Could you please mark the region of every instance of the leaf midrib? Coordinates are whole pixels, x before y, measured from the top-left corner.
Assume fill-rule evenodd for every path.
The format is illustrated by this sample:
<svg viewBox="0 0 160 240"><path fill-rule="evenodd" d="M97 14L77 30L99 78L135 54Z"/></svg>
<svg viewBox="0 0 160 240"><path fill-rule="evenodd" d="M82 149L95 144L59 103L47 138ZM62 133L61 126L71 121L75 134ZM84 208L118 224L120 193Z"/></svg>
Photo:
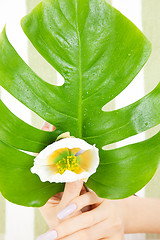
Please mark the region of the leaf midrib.
<svg viewBox="0 0 160 240"><path fill-rule="evenodd" d="M79 74L79 89L78 106L78 137L81 138L82 138L82 75L81 58L81 43L79 30L78 26L78 22L77 5L77 0L75 0L75 6L76 22L76 28L78 39L78 60L79 68L78 66Z"/></svg>

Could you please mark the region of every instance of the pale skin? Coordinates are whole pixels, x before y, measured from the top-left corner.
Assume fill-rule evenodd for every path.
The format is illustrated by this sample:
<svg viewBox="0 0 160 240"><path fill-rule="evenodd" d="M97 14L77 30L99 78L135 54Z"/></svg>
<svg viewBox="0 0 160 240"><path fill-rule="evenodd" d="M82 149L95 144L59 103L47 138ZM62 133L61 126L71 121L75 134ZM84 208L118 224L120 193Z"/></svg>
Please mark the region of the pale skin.
<svg viewBox="0 0 160 240"><path fill-rule="evenodd" d="M94 192L84 193L81 196L80 194L82 187L82 183L83 182L79 181L74 183L67 183L65 189L64 194L59 194L50 199L45 206L40 209L41 212L49 226L51 230L56 230L58 237L57 239L72 240L86 239L87 240L97 240L101 239L118 240L123 239L124 233L160 233L160 199L142 199L134 196L121 200L108 200L99 198ZM74 213L65 218L61 221L56 215L64 208L72 203L76 204L77 208ZM79 211L83 208L90 205L92 207L86 211Z"/></svg>
<svg viewBox="0 0 160 240"><path fill-rule="evenodd" d="M115 240L120 240L124 238L124 233L160 233L160 199L142 199L134 196L121 200L109 200L100 198L92 191L86 192L83 186L83 181L78 181L73 183L67 183L64 190L64 193L60 193L51 198L40 210L48 225L49 226L51 235L47 238L47 234L42 235L39 239L50 240L58 239L69 240L98 240L102 239ZM59 213L68 206L72 206L73 203L76 208L73 213L72 213L62 219L59 219ZM52 232L56 232L57 236L52 238ZM43 129L47 131L47 122Z"/></svg>
<svg viewBox="0 0 160 240"><path fill-rule="evenodd" d="M105 200L100 198L93 192L86 192L82 189L83 185L83 181L78 181L73 183L67 183L65 187L64 193L56 195L48 201L46 205L40 208L41 213L45 219L51 230L56 230L58 237L55 239L72 240L80 240L85 239L93 240L102 239L117 240L123 239L124 228L121 217L121 211L118 207L118 201L115 205L109 200ZM76 210L71 214L67 217L61 220L58 218L57 214L68 205L72 204L72 203L76 204ZM90 208L85 210L81 211L85 206L90 206ZM80 193L84 193L81 196ZM44 239L46 239L44 235Z"/></svg>

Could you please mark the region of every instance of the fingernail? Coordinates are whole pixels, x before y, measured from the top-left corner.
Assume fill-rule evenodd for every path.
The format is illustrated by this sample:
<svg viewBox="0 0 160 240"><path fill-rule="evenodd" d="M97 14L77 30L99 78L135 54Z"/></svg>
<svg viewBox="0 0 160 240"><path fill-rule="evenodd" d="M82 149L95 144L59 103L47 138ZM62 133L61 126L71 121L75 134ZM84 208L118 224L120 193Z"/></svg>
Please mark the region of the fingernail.
<svg viewBox="0 0 160 240"><path fill-rule="evenodd" d="M36 240L52 240L57 239L57 233L54 229L53 231L50 231L38 237Z"/></svg>
<svg viewBox="0 0 160 240"><path fill-rule="evenodd" d="M74 204L71 204L69 205L60 212L57 214L57 217L61 220L73 213L77 208L76 204L72 203Z"/></svg>

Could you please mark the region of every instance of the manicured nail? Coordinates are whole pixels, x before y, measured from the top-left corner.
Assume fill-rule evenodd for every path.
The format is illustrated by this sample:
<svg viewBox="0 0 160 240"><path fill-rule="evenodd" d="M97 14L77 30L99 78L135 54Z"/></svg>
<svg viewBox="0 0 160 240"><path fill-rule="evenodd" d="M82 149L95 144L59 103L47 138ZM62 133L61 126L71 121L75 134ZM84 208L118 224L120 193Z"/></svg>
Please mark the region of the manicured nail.
<svg viewBox="0 0 160 240"><path fill-rule="evenodd" d="M52 240L57 239L57 233L54 229L53 231L50 231L38 237L37 240Z"/></svg>
<svg viewBox="0 0 160 240"><path fill-rule="evenodd" d="M60 212L57 214L57 217L61 220L73 213L77 208L76 204L72 203L74 204L71 204L69 205Z"/></svg>

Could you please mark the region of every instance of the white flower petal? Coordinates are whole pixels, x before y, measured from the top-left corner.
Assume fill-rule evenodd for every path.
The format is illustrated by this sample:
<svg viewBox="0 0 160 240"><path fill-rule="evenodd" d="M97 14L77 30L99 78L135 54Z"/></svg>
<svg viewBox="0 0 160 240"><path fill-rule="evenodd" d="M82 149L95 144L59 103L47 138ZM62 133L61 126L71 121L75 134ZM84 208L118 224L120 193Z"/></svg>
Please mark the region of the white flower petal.
<svg viewBox="0 0 160 240"><path fill-rule="evenodd" d="M69 137L70 138L65 138L55 142L47 147L39 153L39 155L35 158L34 165L31 169L31 172L37 174L40 178L42 182L48 181L52 183L53 182L57 182L55 183L62 182L73 182L82 179L84 180L89 178L93 173L95 173L97 168L99 164L99 150L93 144L93 146L89 144L83 140L82 139ZM75 148L79 148L85 151L90 149L92 152L92 163L90 169L87 171L82 172L78 174L69 170L67 170L62 174L58 173L54 173L51 169L50 165L48 165L48 157L56 150L61 149L63 148L67 148L71 149Z"/></svg>

